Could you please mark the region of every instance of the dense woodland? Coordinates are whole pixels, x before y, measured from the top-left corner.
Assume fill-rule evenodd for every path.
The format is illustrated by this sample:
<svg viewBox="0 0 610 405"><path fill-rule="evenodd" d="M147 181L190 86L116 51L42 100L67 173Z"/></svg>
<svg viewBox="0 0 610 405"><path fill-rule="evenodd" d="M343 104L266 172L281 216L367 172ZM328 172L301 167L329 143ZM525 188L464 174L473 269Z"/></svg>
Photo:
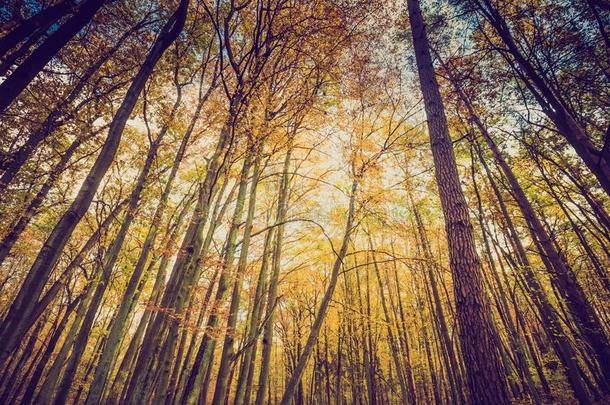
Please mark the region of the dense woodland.
<svg viewBox="0 0 610 405"><path fill-rule="evenodd" d="M583 404L610 403L610 0L11 0L0 3L0 404L257 404Z"/></svg>

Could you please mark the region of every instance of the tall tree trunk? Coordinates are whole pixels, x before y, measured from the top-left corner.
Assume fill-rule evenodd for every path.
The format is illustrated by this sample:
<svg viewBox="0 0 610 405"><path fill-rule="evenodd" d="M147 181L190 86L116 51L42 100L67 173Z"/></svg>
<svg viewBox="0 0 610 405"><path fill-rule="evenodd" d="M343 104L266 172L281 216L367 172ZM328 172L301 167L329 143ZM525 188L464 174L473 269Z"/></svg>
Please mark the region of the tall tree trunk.
<svg viewBox="0 0 610 405"><path fill-rule="evenodd" d="M194 357L195 353L195 348L201 344L201 341L196 342L198 336L194 335L190 342L185 361L185 365L180 371L180 379L178 383L178 387L173 394L172 401L178 401L182 396L186 386L192 369L196 361ZM208 250L217 225L222 223L225 214L231 201L240 182L236 182L224 203L221 205L221 198L218 199L212 217L213 219L204 243L202 257L206 254ZM204 297L197 322L197 330L201 330L205 314L208 313L208 319L215 307L210 305L210 302L214 303L212 300L212 296L217 279L223 269L223 266L213 265L214 269L210 280L210 284ZM224 188L228 182L225 182L220 192L221 197L224 193Z"/></svg>
<svg viewBox="0 0 610 405"><path fill-rule="evenodd" d="M212 359L216 344L216 339L213 335L219 321L218 310L224 303L224 299L229 286L227 282L234 277L233 265L236 247L236 240L242 218L245 201L248 178L253 157L251 153L247 153L242 169L238 194L231 224L224 249L224 259L216 293L212 306L212 310L205 329L210 332L204 334L192 369L188 379L182 401L190 405L195 404L201 394L205 396L207 392L208 381L206 381L205 376L211 368Z"/></svg>
<svg viewBox="0 0 610 405"><path fill-rule="evenodd" d="M221 168L221 158L226 155L229 141L228 130L225 126L221 131L215 150L209 161L204 181L199 187L197 203L181 245L179 254L173 266L172 272L160 302L162 308L172 308L178 296L178 290L183 288L184 281L190 271L197 266L203 243L203 232L208 216L211 202L213 198L215 187ZM164 313L160 312L151 320L142 344L142 349L135 364L133 374L126 388L125 399L135 404L139 404L139 400L148 384L147 374L153 367L154 357L161 348L162 339L165 335L165 328L168 322Z"/></svg>
<svg viewBox="0 0 610 405"><path fill-rule="evenodd" d="M89 393L85 405L93 405L98 403L101 399L108 374L118 351L130 311L135 306L135 299L140 281L148 259L148 255L156 237L167 203L176 173L192 130L184 136L175 159L167 182L152 220L151 226L143 244L142 253L139 257L133 272L124 291L118 311L111 325L106 344L101 354L99 363L96 369ZM182 99L182 86L176 82L177 96L169 116L168 122L162 127L160 132L151 146L147 159L140 175L132 197L134 204L130 204L128 212L131 217L125 219L125 223L132 220L138 201L157 151L174 118ZM122 246L122 241L118 246L119 250Z"/></svg>
<svg viewBox="0 0 610 405"><path fill-rule="evenodd" d="M413 201L411 194L410 200L416 223L417 230L416 235L417 244L421 252L427 263L424 267L424 280L427 293L430 298L429 302L430 310L434 311L433 324L435 324L439 342L439 350L448 370L447 373L452 397L454 402L465 402L463 390L463 383L461 370L459 366L459 354L454 348L441 300L435 273L436 264L432 254L425 228L419 210Z"/></svg>
<svg viewBox="0 0 610 405"><path fill-rule="evenodd" d="M181 209L173 223L168 225L168 230L169 234L165 237L161 245L163 248L160 262L152 289L152 293L149 299L149 303L142 316L134 334L130 341L125 354L118 368L115 378L108 394L105 400L109 403L119 403L123 396L120 390L127 379L133 364L137 357L137 353L150 325L149 322L152 317L154 309L158 306L162 295L162 291L166 281L167 270L172 252L172 246L179 233L182 229L182 224L191 207L193 201L194 193L186 197L184 205ZM147 273L150 272L156 261L152 260L148 266ZM137 296L141 293L141 288L138 288Z"/></svg>
<svg viewBox="0 0 610 405"><path fill-rule="evenodd" d="M240 371L238 377L235 398L235 405L249 404L250 400L256 355L258 335L257 334L262 314L263 314L264 298L267 288L267 283L268 277L267 273L269 265L269 255L270 247L274 232L271 228L266 233L263 250L261 266L251 310L247 334L245 340L245 344L249 344L244 353Z"/></svg>
<svg viewBox="0 0 610 405"><path fill-rule="evenodd" d="M409 15L421 88L423 95L435 168L435 173L445 220L450 259L462 351L464 358L472 401L481 404L506 404L510 401L500 360L498 355L491 316L491 311L483 288L481 266L476 250L472 226L469 217L467 203L461 187L443 104L433 65L423 18L418 0L407 0Z"/></svg>
<svg viewBox="0 0 610 405"><path fill-rule="evenodd" d="M58 324L58 326L53 333L40 361L39 361L29 382L20 403L25 405L29 405L34 397L35 392L46 365L47 365L62 334L67 324L72 312L78 305L83 297L82 293L66 306L65 312Z"/></svg>
<svg viewBox="0 0 610 405"><path fill-rule="evenodd" d="M571 313L576 321L580 331L594 352L601 369L607 381L610 381L610 344L599 319L594 309L585 294L572 271L569 267L563 254L557 250L548 234L544 228L514 174L489 134L478 117L473 115L473 119L482 133L487 144L501 168L509 183L512 193L528 224L532 237L536 237L542 248L542 253L548 261L547 270L552 277L557 281L561 293L567 303Z"/></svg>
<svg viewBox="0 0 610 405"><path fill-rule="evenodd" d="M139 174L134 188L131 193L125 217L104 259L100 279L95 281L95 293L78 335L75 341L73 350L64 374L55 403L59 405L65 402L76 371L80 362L97 312L100 306L111 275L128 232L135 217L142 192L149 177L151 167L157 154L158 149L166 131L161 131L151 145L143 167ZM132 305L130 301L124 301L124 304ZM129 289L134 279L131 279L128 288ZM139 279L135 281L137 286Z"/></svg>
<svg viewBox="0 0 610 405"><path fill-rule="evenodd" d="M508 335L512 350L515 354L520 375L524 380L531 397L535 404L541 404L541 400L534 384L523 346L511 314L503 285L498 274L495 264L486 232L485 227L482 201L476 180L474 151L471 150L471 175L477 202L479 224L483 238L483 244L488 260L489 268L498 290L499 311L507 329ZM514 311L520 311L516 307Z"/></svg>
<svg viewBox="0 0 610 405"><path fill-rule="evenodd" d="M515 263L515 267L523 276L527 287L527 291L531 296L534 303L539 312L543 324L556 354L565 368L565 373L577 399L583 404L589 403L589 396L579 373L579 366L577 362L577 355L562 326L558 315L548 299L533 270L523 245L510 216L502 196L483 157L479 154L479 158L489 180L500 207L503 216L507 224L509 234L515 247L519 264Z"/></svg>
<svg viewBox="0 0 610 405"><path fill-rule="evenodd" d="M12 248L37 212L39 208L44 201L48 193L55 184L65 169L73 155L79 147L88 137L79 137L63 152L60 160L49 173L45 181L42 186L23 211L16 221L11 225L10 230L2 239L0 243L0 266L9 254Z"/></svg>
<svg viewBox="0 0 610 405"><path fill-rule="evenodd" d="M390 317L388 306L386 302L386 292L384 288L377 260L375 255L371 237L369 236L369 247L371 252L372 260L382 305L387 332L387 336L390 352L396 368L397 377L401 393L401 402L407 404L416 404L415 394L411 387L412 385L412 380L408 387L406 378L403 374L403 370L404 368L399 357L399 349L397 343L397 339L394 334L393 326L394 320Z"/></svg>
<svg viewBox="0 0 610 405"><path fill-rule="evenodd" d="M37 396L32 403L37 403L52 404L55 389L61 376L61 371L67 360L80 327L85 317L87 309L93 298L94 290L93 282L90 282L85 288L84 297L79 305L74 319L65 337L61 348L54 360L49 370Z"/></svg>
<svg viewBox="0 0 610 405"><path fill-rule="evenodd" d="M22 145L6 159L3 159L2 166L3 172L0 178L0 190L8 187L26 161L34 152L40 143L46 139L74 116L75 111L85 106L91 99L87 98L73 105L82 96L82 92L89 83L94 74L117 52L128 37L141 28L144 24L144 20L139 22L121 36L111 48L107 51L94 63L87 67L80 77L75 85L69 92L49 113L41 124L34 129L23 145Z"/></svg>
<svg viewBox="0 0 610 405"><path fill-rule="evenodd" d="M38 31L43 27L47 27L56 22L65 16L73 12L76 7L74 0L64 0L42 10L33 16L21 22L7 34L0 39L0 58L4 57L6 53L33 34Z"/></svg>
<svg viewBox="0 0 610 405"><path fill-rule="evenodd" d="M11 372L11 367L7 367L4 371L0 385L4 387L3 391L0 393L0 397L4 400L9 400L11 392L15 385L16 380L25 365L25 364L30 357L39 338L38 334L40 333L44 324L44 318L37 323L37 326L33 329L21 354L18 358L14 366Z"/></svg>
<svg viewBox="0 0 610 405"><path fill-rule="evenodd" d="M400 284L398 280L398 272L395 260L393 263L393 272L396 289L396 304L394 301L394 297L392 293L390 276L386 273L386 279L389 292L390 290L389 299L394 315L399 343L402 348L402 354L404 358L405 378L408 385L410 402L414 404L417 402L416 388L414 382L413 371L411 361L410 350L407 332L406 329L406 321L400 291Z"/></svg>

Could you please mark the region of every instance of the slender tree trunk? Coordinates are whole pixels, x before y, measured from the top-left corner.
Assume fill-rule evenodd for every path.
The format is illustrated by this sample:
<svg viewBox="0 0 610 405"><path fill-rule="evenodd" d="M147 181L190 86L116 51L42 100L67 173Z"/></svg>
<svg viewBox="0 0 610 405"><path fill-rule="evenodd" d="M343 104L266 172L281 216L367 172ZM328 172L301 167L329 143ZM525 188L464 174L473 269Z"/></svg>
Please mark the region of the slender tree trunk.
<svg viewBox="0 0 610 405"><path fill-rule="evenodd" d="M256 359L257 341L257 331L259 327L264 305L263 297L267 289L268 270L270 246L274 232L272 228L267 231L264 243L261 266L254 298L252 302L252 307L248 327L248 332L245 339L246 344L250 344L244 353L240 371L238 376L235 400L235 405L249 404L250 400L254 370L254 364Z"/></svg>
<svg viewBox="0 0 610 405"><path fill-rule="evenodd" d="M0 266L9 254L14 244L18 241L20 236L37 212L39 208L44 201L48 193L55 184L66 167L73 155L79 147L88 137L81 137L76 140L64 151L60 160L51 171L41 188L32 199L19 217L12 225L9 232L3 237L0 243Z"/></svg>
<svg viewBox="0 0 610 405"><path fill-rule="evenodd" d="M448 369L447 371L449 383L454 402L465 402L463 391L463 384L461 371L458 363L459 361L458 354L454 349L438 289L438 285L434 269L435 263L429 244L423 222L418 209L410 196L413 211L416 223L418 240L424 257L427 261L424 277L426 285L426 289L431 297L430 302L430 307L434 312L433 322L436 326L439 337L441 354L444 359Z"/></svg>
<svg viewBox="0 0 610 405"><path fill-rule="evenodd" d="M185 360L185 367L180 372L180 379L178 383L178 389L173 394L172 401L178 401L182 396L189 378L191 369L196 361L193 356L195 350L202 342L196 342L196 336L193 336L189 346L187 356ZM220 197L218 200L212 216L213 219L204 243L203 249L204 255L208 250L217 224L221 223L234 194L239 182L237 182L231 191L228 197L220 209ZM216 281L223 269L223 265L215 265L209 286L206 292L197 322L197 330L201 330L205 314L209 308ZM209 311L208 318L215 309L213 304ZM220 192L221 197L224 193L224 188L227 183L225 182Z"/></svg>
<svg viewBox="0 0 610 405"><path fill-rule="evenodd" d="M471 175L477 201L479 224L482 234L484 247L488 258L489 268L498 290L499 311L506 326L512 350L515 354L517 359L517 363L520 374L524 379L532 400L537 404L541 404L541 400L534 384L523 346L509 309L505 291L497 271L485 229L483 213L483 207L481 197L476 180L474 162L474 151L471 151Z"/></svg>
<svg viewBox="0 0 610 405"><path fill-rule="evenodd" d="M588 168L596 177L606 193L610 195L610 149L606 148L599 150L591 141L584 129L577 121L573 115L555 92L548 84L546 79L538 73L535 68L520 50L514 39L506 22L490 0L477 0L476 3L480 12L490 23L506 47L502 54L509 53L521 69L520 75L539 103L545 113L583 161Z"/></svg>
<svg viewBox="0 0 610 405"><path fill-rule="evenodd" d="M77 312L63 343L61 348L48 372L44 382L37 397L32 403L37 403L52 404L55 389L61 376L61 371L68 358L71 349L80 327L85 317L87 309L93 298L94 292L94 287L92 281L86 286L86 290L84 293L84 297L79 306Z"/></svg>
<svg viewBox="0 0 610 405"><path fill-rule="evenodd" d="M607 270L604 269L601 261L586 238L583 231L575 221L573 217L573 211L571 211L558 193L547 171L538 158L538 157L533 150L532 152L534 160L548 188L550 194L555 199L556 203L560 208L568 221L573 231L589 259L595 273L598 277L602 287L605 289L606 293L610 293L610 279Z"/></svg>
<svg viewBox="0 0 610 405"><path fill-rule="evenodd" d="M11 367L5 368L1 385L5 387L0 395L0 398L8 400L10 397L11 392L15 385L16 380L32 353L38 340L38 335L41 331L44 324L44 320L40 320L32 331L22 352L11 371Z"/></svg>
<svg viewBox="0 0 610 405"><path fill-rule="evenodd" d="M415 404L416 402L413 391L407 387L407 382L405 377L403 374L403 366L399 357L399 350L393 328L393 320L390 316L388 306L385 299L386 295L378 266L374 252L374 248L372 244L372 240L369 234L369 247L371 251L372 258L372 262L376 277L387 331L387 335L390 352L396 368L397 376L401 393L401 402L408 404Z"/></svg>
<svg viewBox="0 0 610 405"><path fill-rule="evenodd" d="M0 39L0 57L4 57L6 53L37 31L41 30L41 27L47 27L56 22L60 19L74 11L76 5L74 0L65 0L48 7L26 20L21 22L7 34Z"/></svg>
<svg viewBox="0 0 610 405"><path fill-rule="evenodd" d="M65 312L58 324L57 328L54 331L40 360L37 364L33 374L29 381L24 394L21 400L21 404L25 405L29 405L34 397L35 391L41 378L45 368L49 361L69 319L72 312L78 305L84 296L81 294L66 306Z"/></svg>
<svg viewBox="0 0 610 405"><path fill-rule="evenodd" d="M523 245L510 216L501 194L481 154L479 157L493 190L508 228L510 236L516 249L519 265L515 266L523 275L530 295L539 313L555 352L565 368L565 373L577 399L583 404L589 402L589 396L578 371L579 367L576 358L576 353L563 328L559 317L550 303L532 268Z"/></svg>
<svg viewBox="0 0 610 405"><path fill-rule="evenodd" d="M113 270L130 227L134 219L141 195L149 176L150 171L158 149L166 131L162 131L152 143L146 158L144 165L139 174L135 185L130 196L126 215L117 234L104 259L103 267L100 280L96 282L94 298L89 306L87 314L76 339L72 353L55 401L57 405L65 402L75 373L80 363L95 316L100 306ZM135 289L140 277L135 282L131 279L127 289ZM131 300L124 300L122 306L128 306L126 313L131 306ZM118 339L112 342L115 348L119 344ZM95 385L96 392L99 385ZM116 334L111 336L115 338Z"/></svg>
<svg viewBox="0 0 610 405"><path fill-rule="evenodd" d="M160 303L162 308L172 308L178 295L177 289L181 287L190 270L193 266L197 266L203 243L203 230L208 217L211 201L213 197L215 185L221 169L221 157L227 152L228 136L228 128L221 129L220 138L217 143L215 151L209 161L204 181L199 187L197 204L193 213L181 245L179 253L173 267L172 275L165 289ZM165 314L161 312L152 319L143 341L142 348L134 368L133 375L126 388L125 399L137 405L148 383L147 378L148 371L152 369L155 354L160 350L161 340L165 333L165 327L167 323Z"/></svg>
<svg viewBox="0 0 610 405"><path fill-rule="evenodd" d="M167 228L172 229L162 243L163 249L161 258L153 286L148 308L146 308L121 362L106 401L112 403L119 403L122 396L119 391L121 387L126 381L132 365L136 358L138 350L147 330L151 318L153 314L153 308L156 308L160 301L169 263L173 242L177 237L182 227L182 223L192 204L192 196L185 198L185 202L173 224ZM154 260L148 266L147 273L149 273L154 265ZM141 293L141 288L138 288L137 296ZM145 252L141 251L141 255Z"/></svg>
<svg viewBox="0 0 610 405"><path fill-rule="evenodd" d="M206 327L206 331L213 331L217 328L219 319L217 311L224 303L224 299L229 286L228 283L230 279L234 277L233 265L236 247L236 240L242 216L245 201L247 182L253 157L248 153L243 164L236 204L230 229L227 238L224 251L224 259L216 293L209 318ZM211 367L212 359L216 344L216 339L213 335L213 332L209 332L204 335L186 386L184 395L182 401L190 405L195 404L200 394L207 395L207 388L208 382L205 381L205 375Z"/></svg>
<svg viewBox="0 0 610 405"><path fill-rule="evenodd" d="M160 201L153 216L152 223L143 245L142 252L124 291L118 311L113 321L108 335L107 342L101 354L99 363L96 369L89 393L85 405L96 405L101 399L107 378L120 346L120 341L124 333L124 329L127 323L129 314L135 303L135 299L143 272L146 266L149 252L156 237L167 203L171 189L180 161L184 152L182 145L186 146L184 139L191 137L189 132L183 140L176 157L180 159L174 163ZM151 146L144 166L140 174L132 196L127 218L125 218L126 232L118 234L123 238L116 238L113 247L116 246L117 252L121 249L124 238L135 213L141 194L160 145L171 124L180 105L182 97L182 87L177 83L177 97L169 116L169 120L163 127Z"/></svg>
<svg viewBox="0 0 610 405"><path fill-rule="evenodd" d="M428 368L429 369L430 377L434 399L434 404L439 405L442 403L441 397L441 393L439 390L439 385L437 376L437 372L435 369L431 350L428 332L425 322L425 314L423 302L420 294L420 290L417 285L414 286L415 296L415 303L419 313L422 324L420 328L424 346ZM427 282L425 277L421 282ZM430 314L432 314L431 309L430 310Z"/></svg>
<svg viewBox="0 0 610 405"><path fill-rule="evenodd" d="M78 109L83 108L92 98L88 98L73 105L82 96L82 92L89 83L94 74L117 52L128 37L138 30L144 25L142 20L120 37L115 44L94 63L86 68L76 84L65 97L51 111L40 125L36 127L22 146L21 146L6 159L2 163L3 174L0 178L0 190L8 187L28 158L30 158L40 144L70 119ZM62 156L62 162L64 157L67 151ZM82 137L79 137L80 141L82 143Z"/></svg>
<svg viewBox="0 0 610 405"><path fill-rule="evenodd" d="M390 276L386 273L386 277L388 288L390 292L389 297L393 312L395 313L394 317L396 325L398 340L402 348L404 358L405 378L408 385L410 401L414 404L417 402L416 390L414 382L408 337L406 329L406 321L400 293L400 285L397 272L396 262L394 260L393 265L393 271L397 297L396 298L397 303L393 303L394 300L391 288ZM397 311L399 315L395 315Z"/></svg>
<svg viewBox="0 0 610 405"><path fill-rule="evenodd" d="M514 197L528 223L532 236L537 238L547 259L551 266L547 266L547 270L556 280L560 288L561 293L567 303L571 313L577 322L580 331L589 344L592 350L596 353L596 357L606 380L610 382L610 344L599 319L596 313L577 280L574 274L568 266L565 258L554 246L550 237L544 228L515 176L486 130L483 135L496 160L500 166L509 183ZM484 127L477 118L473 118L480 129Z"/></svg>

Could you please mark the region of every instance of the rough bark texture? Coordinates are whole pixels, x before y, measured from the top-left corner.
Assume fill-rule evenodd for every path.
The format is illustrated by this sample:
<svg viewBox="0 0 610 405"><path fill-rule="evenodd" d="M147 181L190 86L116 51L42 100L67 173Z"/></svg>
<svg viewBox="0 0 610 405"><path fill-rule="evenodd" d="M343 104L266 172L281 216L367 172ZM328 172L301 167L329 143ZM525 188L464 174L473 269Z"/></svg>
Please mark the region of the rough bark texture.
<svg viewBox="0 0 610 405"><path fill-rule="evenodd" d="M489 305L483 288L481 266L475 246L473 230L469 217L467 204L461 187L443 104L431 57L421 9L417 0L407 1L420 82L425 108L435 168L435 174L446 224L446 230L449 248L450 266L452 272L461 346L468 378L468 384L472 402L479 404L509 404L509 397L505 383L505 378L497 351L496 343Z"/></svg>

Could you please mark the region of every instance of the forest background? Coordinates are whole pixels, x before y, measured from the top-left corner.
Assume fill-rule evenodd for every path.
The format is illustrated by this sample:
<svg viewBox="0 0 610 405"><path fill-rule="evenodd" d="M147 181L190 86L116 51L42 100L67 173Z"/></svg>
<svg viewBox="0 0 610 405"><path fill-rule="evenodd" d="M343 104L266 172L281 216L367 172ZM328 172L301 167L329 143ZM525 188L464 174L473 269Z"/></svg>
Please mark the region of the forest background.
<svg viewBox="0 0 610 405"><path fill-rule="evenodd" d="M606 0L410 0L406 1L346 0L36 0L0 4L0 400L3 404L137 404L256 403L309 404L474 403L605 403L610 394L610 119L610 3Z"/></svg>

